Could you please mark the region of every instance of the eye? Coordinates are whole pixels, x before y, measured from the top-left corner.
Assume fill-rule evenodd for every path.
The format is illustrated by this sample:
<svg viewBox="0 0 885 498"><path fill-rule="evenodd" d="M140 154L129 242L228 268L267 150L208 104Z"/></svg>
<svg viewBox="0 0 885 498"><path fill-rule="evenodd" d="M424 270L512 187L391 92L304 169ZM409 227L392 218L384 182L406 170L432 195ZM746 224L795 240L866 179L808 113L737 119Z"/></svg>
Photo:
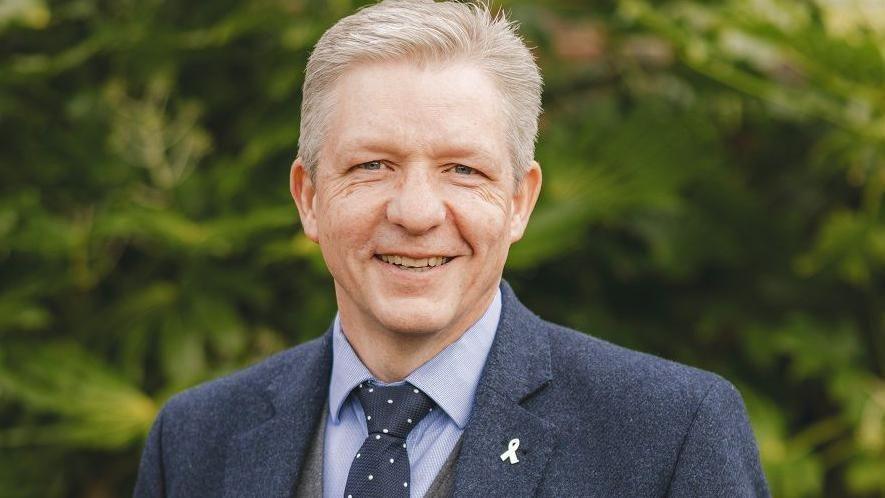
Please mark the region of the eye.
<svg viewBox="0 0 885 498"><path fill-rule="evenodd" d="M373 160L353 166L353 169L358 169L374 171L383 169L385 167L385 163L380 160Z"/></svg>
<svg viewBox="0 0 885 498"><path fill-rule="evenodd" d="M470 175L477 172L475 169L465 165L457 164L451 170L456 173L460 175Z"/></svg>
<svg viewBox="0 0 885 498"><path fill-rule="evenodd" d="M359 164L357 167L362 169L369 170L381 170L384 165L382 161L374 160L376 161L371 161Z"/></svg>

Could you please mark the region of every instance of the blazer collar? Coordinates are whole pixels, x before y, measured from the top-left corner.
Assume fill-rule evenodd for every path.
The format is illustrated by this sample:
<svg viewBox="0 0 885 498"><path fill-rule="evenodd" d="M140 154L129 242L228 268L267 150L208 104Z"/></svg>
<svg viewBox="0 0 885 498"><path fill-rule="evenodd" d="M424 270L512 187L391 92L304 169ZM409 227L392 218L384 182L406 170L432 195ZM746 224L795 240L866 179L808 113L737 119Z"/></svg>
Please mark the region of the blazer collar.
<svg viewBox="0 0 885 498"><path fill-rule="evenodd" d="M502 299L501 315L495 338L487 359L480 386L493 390L506 398L515 402L521 402L537 390L545 386L552 378L549 338L543 321L521 303L508 283L502 279L501 285Z"/></svg>
<svg viewBox="0 0 885 498"><path fill-rule="evenodd" d="M525 405L531 396L541 390L552 380L550 344L545 324L519 302L509 285L502 280L502 316L477 392L473 412L464 434L455 477L454 496L496 496L505 493L512 496L533 496L540 483L546 464L556 445L557 429L554 425L528 410ZM501 457L514 439L518 439L517 464Z"/></svg>
<svg viewBox="0 0 885 498"><path fill-rule="evenodd" d="M272 377L265 390L265 398L273 407L273 415L268 419L236 435L230 442L226 459L225 486L225 497L231 498L244 496L289 497L293 495L312 437L319 425L321 413L326 401L331 365L331 327L324 335L297 348L284 352L278 360L278 373Z"/></svg>

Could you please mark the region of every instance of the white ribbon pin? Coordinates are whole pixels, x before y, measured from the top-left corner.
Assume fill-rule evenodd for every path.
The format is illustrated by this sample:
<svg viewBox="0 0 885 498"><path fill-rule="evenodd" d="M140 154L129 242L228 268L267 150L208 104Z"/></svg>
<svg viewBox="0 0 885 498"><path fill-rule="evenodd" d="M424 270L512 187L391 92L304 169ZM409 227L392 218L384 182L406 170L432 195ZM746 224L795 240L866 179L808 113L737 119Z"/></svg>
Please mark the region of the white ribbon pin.
<svg viewBox="0 0 885 498"><path fill-rule="evenodd" d="M507 451L500 455L501 460L504 461L508 459L510 464L515 464L519 462L516 454L516 450L518 449L520 442L519 438L514 438L509 442Z"/></svg>

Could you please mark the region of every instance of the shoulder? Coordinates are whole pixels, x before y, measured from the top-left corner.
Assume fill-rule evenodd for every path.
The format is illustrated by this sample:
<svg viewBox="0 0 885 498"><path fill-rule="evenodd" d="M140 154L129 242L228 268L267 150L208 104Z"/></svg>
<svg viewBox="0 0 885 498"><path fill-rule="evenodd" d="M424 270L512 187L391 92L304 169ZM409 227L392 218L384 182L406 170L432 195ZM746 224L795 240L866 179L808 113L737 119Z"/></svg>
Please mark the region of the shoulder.
<svg viewBox="0 0 885 498"><path fill-rule="evenodd" d="M241 435L277 416L279 407L293 407L299 404L315 405L315 392L299 388L303 386L323 384L324 366L329 360L326 353L326 336L317 339L279 353L245 369L183 391L167 401L157 417L145 446L135 496L156 496L165 490L174 496L216 496L221 494L229 445Z"/></svg>
<svg viewBox="0 0 885 498"><path fill-rule="evenodd" d="M277 382L297 382L299 375L308 375L299 366L322 355L323 336L278 353L246 368L190 388L175 395L165 403L162 413L166 430L176 432L188 425L198 425L202 427L214 427L219 430L236 431L239 425L250 424L273 416L273 405L270 392Z"/></svg>
<svg viewBox="0 0 885 498"><path fill-rule="evenodd" d="M645 399L649 403L657 401L699 401L708 396L716 397L738 392L729 382L716 374L645 353L628 349L581 332L547 322L543 322L550 341L553 377L574 386L583 386L596 391L617 392L622 396L640 402Z"/></svg>
<svg viewBox="0 0 885 498"><path fill-rule="evenodd" d="M718 427L723 430L736 421L746 424L746 412L740 394L730 382L716 374L644 353L631 350L567 328L545 322L543 329L549 339L551 360L551 380L535 402L534 410L561 428L566 436L575 442L590 440L606 441L621 452L631 453L630 459L649 462L662 460L666 454L674 458L686 437L698 429L697 424Z"/></svg>
<svg viewBox="0 0 885 498"><path fill-rule="evenodd" d="M676 402L683 406L698 402L709 394L715 397L720 392L737 392L730 383L716 374L645 353L628 349L575 330L543 320L520 302L511 288L506 283L502 285L503 304L501 323L510 333L502 339L510 350L523 351L513 356L533 364L524 367L543 370L543 375L551 379L544 391L555 399L565 397L580 401L604 402L603 406L621 406L638 411Z"/></svg>
<svg viewBox="0 0 885 498"><path fill-rule="evenodd" d="M722 490L721 496L763 496L767 494L756 445L741 396L730 382L713 373L619 346L567 328L544 322L542 329L549 339L551 360L551 382L530 402L530 410L556 425L560 434L558 452L565 461L581 459L598 468L609 469L599 479L601 486L609 490L622 490L625 495L659 494L668 489L676 495L692 495L697 489ZM567 495L578 491L567 487L572 481L564 477L559 484Z"/></svg>

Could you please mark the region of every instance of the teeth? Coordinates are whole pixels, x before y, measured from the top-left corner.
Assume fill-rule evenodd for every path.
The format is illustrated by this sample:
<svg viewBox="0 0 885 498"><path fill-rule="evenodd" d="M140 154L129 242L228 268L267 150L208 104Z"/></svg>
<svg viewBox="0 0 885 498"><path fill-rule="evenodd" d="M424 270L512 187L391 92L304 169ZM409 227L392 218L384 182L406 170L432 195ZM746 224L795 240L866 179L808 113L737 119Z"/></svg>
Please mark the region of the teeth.
<svg viewBox="0 0 885 498"><path fill-rule="evenodd" d="M394 255L380 255L381 260L387 263L413 268L436 267L448 262L450 258L441 256L426 258L415 259L404 256Z"/></svg>

